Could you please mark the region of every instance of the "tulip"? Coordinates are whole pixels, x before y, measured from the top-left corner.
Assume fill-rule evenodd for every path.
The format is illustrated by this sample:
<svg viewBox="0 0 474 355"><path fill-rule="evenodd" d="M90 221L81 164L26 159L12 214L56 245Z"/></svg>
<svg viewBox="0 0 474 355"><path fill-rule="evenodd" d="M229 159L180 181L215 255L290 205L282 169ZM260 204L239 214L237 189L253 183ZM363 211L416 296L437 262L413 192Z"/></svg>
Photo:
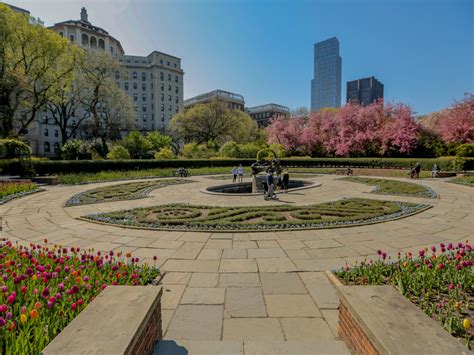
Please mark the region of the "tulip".
<svg viewBox="0 0 474 355"><path fill-rule="evenodd" d="M8 320L12 319L12 313L11 312L7 312L6 315L6 319Z"/></svg>
<svg viewBox="0 0 474 355"><path fill-rule="evenodd" d="M7 312L8 308L6 304L2 304L1 306L0 304L0 312L3 313Z"/></svg>
<svg viewBox="0 0 474 355"><path fill-rule="evenodd" d="M463 321L463 325L464 329L469 330L471 326L471 323L469 319L467 318L466 317Z"/></svg>
<svg viewBox="0 0 474 355"><path fill-rule="evenodd" d="M40 302L36 302L34 306L35 309L40 309L42 305L41 304Z"/></svg>
<svg viewBox="0 0 474 355"><path fill-rule="evenodd" d="M76 303L72 303L71 307L74 312L77 308L77 304Z"/></svg>
<svg viewBox="0 0 474 355"><path fill-rule="evenodd" d="M34 319L38 317L38 311L35 309L34 309L30 311L30 318Z"/></svg>
<svg viewBox="0 0 474 355"><path fill-rule="evenodd" d="M0 327L3 327L6 323L6 322L3 317L0 317Z"/></svg>
<svg viewBox="0 0 474 355"><path fill-rule="evenodd" d="M27 322L27 316L25 314L21 314L20 318L20 322L24 324L25 323Z"/></svg>

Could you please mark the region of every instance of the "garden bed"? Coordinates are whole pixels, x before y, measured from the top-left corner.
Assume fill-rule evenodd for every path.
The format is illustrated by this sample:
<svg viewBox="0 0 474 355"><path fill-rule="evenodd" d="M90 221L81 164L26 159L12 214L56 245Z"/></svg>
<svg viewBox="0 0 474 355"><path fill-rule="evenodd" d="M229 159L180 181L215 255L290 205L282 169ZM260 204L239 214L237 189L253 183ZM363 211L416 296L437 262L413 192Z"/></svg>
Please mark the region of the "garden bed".
<svg viewBox="0 0 474 355"><path fill-rule="evenodd" d="M145 181L135 182L102 187L85 191L75 195L66 202L66 206L72 206L108 202L120 201L125 200L139 199L147 197L150 192L156 189L168 186L182 184L192 182L191 180L177 179L163 179L165 180Z"/></svg>
<svg viewBox="0 0 474 355"><path fill-rule="evenodd" d="M457 184L462 185L474 187L474 176L472 175L469 176L460 176L450 180L448 182Z"/></svg>
<svg viewBox="0 0 474 355"><path fill-rule="evenodd" d="M5 203L11 200L25 196L37 192L44 191L44 189L40 188L37 184L30 181L14 180L16 181L6 180L4 181L0 180L0 205Z"/></svg>
<svg viewBox="0 0 474 355"><path fill-rule="evenodd" d="M334 273L344 285L391 285L397 288L401 294L431 317L442 325L447 332L463 341L467 347L473 348L474 329L471 325L474 320L474 253L471 245L466 243L450 244L441 243L439 247L432 246L430 251L423 249L418 252L418 257L414 257L411 253L400 255L394 260L390 259L384 251L378 251L379 260L373 261L364 261L352 268L346 267Z"/></svg>
<svg viewBox="0 0 474 355"><path fill-rule="evenodd" d="M430 205L353 198L313 205L297 206L289 206L285 205L226 207L204 206L181 204L172 204L112 212L91 214L81 218L86 220L135 228L154 229L162 230L219 231L235 232L240 231L262 231L285 230L314 229L345 227L377 223L404 217L420 212L431 207Z"/></svg>
<svg viewBox="0 0 474 355"><path fill-rule="evenodd" d="M0 242L0 268L3 274L0 297L0 352L22 353L37 354L91 302L104 289L109 285L146 285L151 283L160 272L155 267L138 264L139 260L129 255L116 255L112 252L104 254L98 252L94 254L75 248L64 248L48 244L38 245L30 244L30 248L14 245L8 239Z"/></svg>
<svg viewBox="0 0 474 355"><path fill-rule="evenodd" d="M406 182L395 180L380 179L372 178L354 177L345 177L338 180L353 182L374 186L376 187L371 192L371 193L387 195L397 195L415 197L434 198L438 198L438 194L427 186L422 185L414 183Z"/></svg>

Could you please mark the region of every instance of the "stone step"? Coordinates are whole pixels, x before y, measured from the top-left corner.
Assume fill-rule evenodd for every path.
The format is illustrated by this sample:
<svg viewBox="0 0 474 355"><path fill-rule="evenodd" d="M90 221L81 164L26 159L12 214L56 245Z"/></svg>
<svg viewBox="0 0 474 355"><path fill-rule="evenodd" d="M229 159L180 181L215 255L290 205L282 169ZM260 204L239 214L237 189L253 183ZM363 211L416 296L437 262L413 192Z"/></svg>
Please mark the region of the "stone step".
<svg viewBox="0 0 474 355"><path fill-rule="evenodd" d="M194 340L190 341L182 340L161 340L155 348L153 355L265 355L269 354L276 355L304 355L327 354L350 354L349 350L343 342L335 340L303 341L200 341Z"/></svg>

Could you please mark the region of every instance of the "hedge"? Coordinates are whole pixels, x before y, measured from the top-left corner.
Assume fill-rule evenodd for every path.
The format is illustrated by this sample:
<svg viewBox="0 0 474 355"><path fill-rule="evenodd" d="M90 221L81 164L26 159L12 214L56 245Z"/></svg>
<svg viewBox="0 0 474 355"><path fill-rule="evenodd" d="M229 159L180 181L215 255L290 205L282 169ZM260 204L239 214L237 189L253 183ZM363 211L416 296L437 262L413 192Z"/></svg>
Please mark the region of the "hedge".
<svg viewBox="0 0 474 355"><path fill-rule="evenodd" d="M64 173L95 172L113 170L117 171L150 169L157 168L176 168L180 167L191 168L216 167L229 167L241 164L248 167L256 160L252 159L200 159L178 160L80 160L59 161L36 160L31 162L37 174L41 175L58 174ZM282 165L288 167L311 168L317 167L330 168L341 168L349 166L355 168L392 168L407 169L419 162L424 170L431 170L435 162L444 171L474 170L474 159L449 157L440 158L323 158L285 158L280 160ZM17 175L20 162L13 160L0 161L0 168L1 174Z"/></svg>

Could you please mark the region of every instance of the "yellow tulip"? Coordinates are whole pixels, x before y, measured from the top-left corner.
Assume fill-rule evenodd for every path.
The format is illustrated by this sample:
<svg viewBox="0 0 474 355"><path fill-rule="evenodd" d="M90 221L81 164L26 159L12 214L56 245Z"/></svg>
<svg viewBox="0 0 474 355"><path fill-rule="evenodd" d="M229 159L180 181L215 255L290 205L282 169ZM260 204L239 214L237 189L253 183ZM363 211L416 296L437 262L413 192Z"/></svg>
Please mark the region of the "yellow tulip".
<svg viewBox="0 0 474 355"><path fill-rule="evenodd" d="M467 331L470 328L471 324L469 319L467 318L465 318L463 322L463 326Z"/></svg>
<svg viewBox="0 0 474 355"><path fill-rule="evenodd" d="M455 302L454 307L455 308L459 310L461 307L461 303L459 302Z"/></svg>
<svg viewBox="0 0 474 355"><path fill-rule="evenodd" d="M20 319L21 323L23 323L23 324L27 322L27 316L25 314L21 314Z"/></svg>
<svg viewBox="0 0 474 355"><path fill-rule="evenodd" d="M33 275L32 278L35 282L37 279L37 275Z"/></svg>
<svg viewBox="0 0 474 355"><path fill-rule="evenodd" d="M406 267L408 266L408 262L406 260L404 263L403 261L403 266Z"/></svg>

